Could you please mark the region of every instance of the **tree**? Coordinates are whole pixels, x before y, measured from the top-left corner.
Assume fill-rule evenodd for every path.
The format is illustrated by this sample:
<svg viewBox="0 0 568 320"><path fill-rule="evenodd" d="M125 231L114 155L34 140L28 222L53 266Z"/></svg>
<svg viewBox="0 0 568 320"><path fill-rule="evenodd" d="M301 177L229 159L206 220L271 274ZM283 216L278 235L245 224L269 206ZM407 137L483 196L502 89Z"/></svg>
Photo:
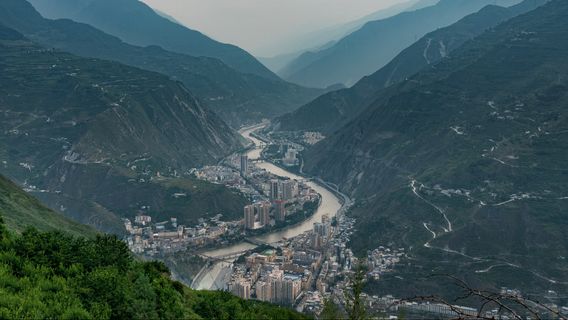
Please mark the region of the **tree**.
<svg viewBox="0 0 568 320"><path fill-rule="evenodd" d="M438 303L445 305L455 314L455 319L484 319L491 320L505 316L509 318L519 320L527 318L540 319L551 318L563 320L568 320L568 315L564 314L560 311L552 308L546 304L536 300L525 298L519 295L478 289L472 287L464 281L454 276L448 275L434 275L431 277L438 276L449 277L463 292L462 296L455 298L453 302L448 301L441 297L433 295L431 296L417 296L410 299L405 299L406 301ZM466 300L477 301L480 305L475 315L455 305L455 303ZM486 315L485 311L489 310L492 308L499 310L497 315L492 314Z"/></svg>
<svg viewBox="0 0 568 320"><path fill-rule="evenodd" d="M7 229L4 224L4 221L1 215L0 217L0 249L1 249L5 246L7 246L7 242L9 241L10 237L9 233Z"/></svg>
<svg viewBox="0 0 568 320"><path fill-rule="evenodd" d="M324 302L324 307L321 313L319 318L323 320L330 320L341 319L342 317L340 313L340 311L337 305L330 299L326 299Z"/></svg>
<svg viewBox="0 0 568 320"><path fill-rule="evenodd" d="M346 292L345 296L346 304L346 311L348 316L350 320L364 320L367 316L366 312L365 303L362 299L361 295L365 286L366 272L366 268L362 261L357 266L356 270L350 281L351 291Z"/></svg>

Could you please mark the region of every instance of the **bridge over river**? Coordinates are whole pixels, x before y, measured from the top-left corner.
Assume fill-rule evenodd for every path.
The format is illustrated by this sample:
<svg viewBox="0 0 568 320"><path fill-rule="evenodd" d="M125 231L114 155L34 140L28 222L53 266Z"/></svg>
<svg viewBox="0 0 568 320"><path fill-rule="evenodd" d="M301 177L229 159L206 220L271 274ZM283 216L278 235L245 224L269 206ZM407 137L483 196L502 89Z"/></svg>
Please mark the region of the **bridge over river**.
<svg viewBox="0 0 568 320"><path fill-rule="evenodd" d="M247 239L240 243L235 244L225 248L210 251L202 253L201 256L208 260L209 266L203 268L193 282L191 287L201 289L218 289L221 285L223 281L230 273L230 269L234 260L247 252L261 245L271 245L285 238L291 238L299 235L313 228L313 223L321 221L322 215L328 215L331 217L341 213L344 205L348 205L350 200L332 187L327 185L321 181L315 181L292 173L274 165L268 162L263 162L255 161L261 158L262 147L265 143L254 137L252 133L267 126L267 123L263 123L240 130L241 135L253 143L256 147L249 150L246 154L251 161L258 167L278 176L296 180L303 180L313 189L321 195L321 200L320 205L313 216L301 223L264 235Z"/></svg>

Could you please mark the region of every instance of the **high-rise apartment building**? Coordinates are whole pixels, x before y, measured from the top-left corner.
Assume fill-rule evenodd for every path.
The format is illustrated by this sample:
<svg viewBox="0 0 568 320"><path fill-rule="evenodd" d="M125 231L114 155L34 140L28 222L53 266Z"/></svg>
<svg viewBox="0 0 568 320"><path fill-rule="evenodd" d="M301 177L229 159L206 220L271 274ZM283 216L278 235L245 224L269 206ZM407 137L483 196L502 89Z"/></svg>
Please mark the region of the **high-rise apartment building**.
<svg viewBox="0 0 568 320"><path fill-rule="evenodd" d="M244 214L245 228L248 229L254 229L256 219L255 218L255 206L253 205L248 205L244 207Z"/></svg>
<svg viewBox="0 0 568 320"><path fill-rule="evenodd" d="M280 181L278 180L271 180L270 183L270 200L274 201L276 200L280 200Z"/></svg>
<svg viewBox="0 0 568 320"><path fill-rule="evenodd" d="M268 202L262 202L257 204L256 205L256 210L259 216L260 223L263 227L264 226L268 225L270 222L270 214L271 204Z"/></svg>
<svg viewBox="0 0 568 320"><path fill-rule="evenodd" d="M248 175L248 156L246 155L241 155L240 160L240 172L242 177L244 177Z"/></svg>
<svg viewBox="0 0 568 320"><path fill-rule="evenodd" d="M295 196L295 181L290 180L282 182L282 200L288 201L289 200L293 199Z"/></svg>

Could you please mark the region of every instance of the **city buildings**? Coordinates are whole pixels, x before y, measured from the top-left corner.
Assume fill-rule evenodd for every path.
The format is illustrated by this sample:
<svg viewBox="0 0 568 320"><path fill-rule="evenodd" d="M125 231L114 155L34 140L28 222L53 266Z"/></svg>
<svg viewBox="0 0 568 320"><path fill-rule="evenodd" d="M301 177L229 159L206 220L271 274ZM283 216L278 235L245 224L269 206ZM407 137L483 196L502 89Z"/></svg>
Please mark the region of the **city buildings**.
<svg viewBox="0 0 568 320"><path fill-rule="evenodd" d="M240 160L240 172L242 177L246 177L248 174L248 156L246 155L241 155Z"/></svg>
<svg viewBox="0 0 568 320"><path fill-rule="evenodd" d="M281 222L285 221L286 219L286 208L285 206L286 202L282 200L276 200L275 202L274 200L275 216L276 221Z"/></svg>
<svg viewBox="0 0 568 320"><path fill-rule="evenodd" d="M145 226L146 225L150 223L151 223L152 219L150 216L144 215L139 215L135 217L135 223L138 224Z"/></svg>
<svg viewBox="0 0 568 320"><path fill-rule="evenodd" d="M262 281L258 281L256 285L256 288L255 293L258 300L268 302L272 301L272 284L269 282Z"/></svg>
<svg viewBox="0 0 568 320"><path fill-rule="evenodd" d="M251 230L255 228L255 223L256 219L255 214L255 206L253 205L248 205L244 207L244 215L245 229L247 229Z"/></svg>
<svg viewBox="0 0 568 320"><path fill-rule="evenodd" d="M270 224L270 212L272 205L268 202L263 202L255 205L257 212L259 216L260 223L263 227Z"/></svg>
<svg viewBox="0 0 568 320"><path fill-rule="evenodd" d="M287 181L282 182L281 187L282 185L282 200L288 201L289 200L293 199L295 196L295 182L291 180L287 180Z"/></svg>
<svg viewBox="0 0 568 320"><path fill-rule="evenodd" d="M280 181L276 179L270 181L270 195L269 193L270 199L271 201L280 200Z"/></svg>
<svg viewBox="0 0 568 320"><path fill-rule="evenodd" d="M282 163L286 166L294 166L298 165L299 162L297 158L297 150L294 149L290 147L288 147L288 148L283 159L282 158Z"/></svg>
<svg viewBox="0 0 568 320"><path fill-rule="evenodd" d="M233 294L243 299L250 299L251 297L251 285L250 281L247 280L242 278L239 278L239 279L231 283L230 290Z"/></svg>

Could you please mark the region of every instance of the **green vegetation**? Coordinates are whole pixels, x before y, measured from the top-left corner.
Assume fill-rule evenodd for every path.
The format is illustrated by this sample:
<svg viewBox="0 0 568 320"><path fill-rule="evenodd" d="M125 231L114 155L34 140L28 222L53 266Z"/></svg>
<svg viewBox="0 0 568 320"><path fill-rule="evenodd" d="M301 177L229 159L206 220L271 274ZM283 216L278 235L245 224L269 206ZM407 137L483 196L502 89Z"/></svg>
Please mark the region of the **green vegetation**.
<svg viewBox="0 0 568 320"><path fill-rule="evenodd" d="M141 262L133 259L126 245L114 236L100 235L93 239L74 237L58 232L42 233L34 229L28 229L20 235L9 234L0 217L0 318L17 319L59 318L64 319L245 319L303 319L303 316L290 310L263 303L245 301L224 292L205 292L193 291L179 283L169 279L169 270L161 262Z"/></svg>
<svg viewBox="0 0 568 320"><path fill-rule="evenodd" d="M363 320L367 318L367 313L365 303L362 296L365 285L366 270L365 266L361 262L356 268L355 273L351 276L350 282L351 290L347 290L345 298L346 302L346 311L348 316L350 320Z"/></svg>
<svg viewBox="0 0 568 320"><path fill-rule="evenodd" d="M44 192L37 194L38 198L52 208L60 209L79 222L94 226L102 231L120 234L123 230L120 218L134 216L143 207L150 207L152 216L157 219L177 217L180 224L191 224L201 217L223 213L227 216L239 214L245 202L243 197L226 188L203 183L188 188L163 183L163 176L176 177L185 176L192 168L208 163L214 163L231 152L242 148L240 136L213 113L204 107L180 84L162 75L107 61L84 58L37 46L9 28L0 26L0 117L0 127L5 128L0 134L0 172L17 182L35 186ZM16 0L3 2L0 6L23 2ZM12 10L0 10L0 16L7 14ZM187 196L175 197L178 192ZM27 21L14 19L22 23Z"/></svg>
<svg viewBox="0 0 568 320"><path fill-rule="evenodd" d="M198 274L202 267L206 265L207 261L194 253L190 248L188 250L170 253L164 253L150 259L156 259L164 262L170 270L172 274L172 278L184 283L191 283L195 276Z"/></svg>
<svg viewBox="0 0 568 320"><path fill-rule="evenodd" d="M68 233L73 235L94 237L96 233L94 229L78 223L66 218L62 215L51 210L45 207L36 199L24 192L12 182L0 175L0 215L4 217L4 220L8 229L19 233L25 230L29 225L43 231L64 230Z"/></svg>
<svg viewBox="0 0 568 320"><path fill-rule="evenodd" d="M139 68L161 73L181 82L204 103L218 114L227 122L237 128L244 123L257 121L291 111L321 94L323 90L303 88L280 80L252 58L251 62L265 70L268 74L257 73L248 71L241 72L216 58L212 52L199 52L201 45L189 46L190 51L184 50L164 50L168 47L160 44L164 34L174 35L169 32L161 31L157 37L141 30L146 24L136 27L134 32L138 35L142 33L152 38L152 42L141 46L130 45L138 41L131 41L120 32L131 25L121 23L110 30L106 27L117 21L110 18L110 14L120 16L119 21L124 21L124 15L132 16L126 21L135 24L144 19L158 19L157 24L164 23L163 19L148 9L146 18L139 9L145 10L145 5L138 1L123 1L119 4L102 1L92 1L93 5L107 7L95 12L88 10L83 13L93 14L93 20L85 21L74 15L78 10L59 12L47 12L59 5L81 5L76 0L66 1L39 0L30 2L45 16L50 17L56 16L65 20L55 20L44 19L26 0L5 0L0 3L0 22L22 33L31 40L46 47L59 49L76 55L114 61ZM178 35L178 41L192 41ZM116 10L126 10L121 15ZM176 41L171 44L180 44Z"/></svg>
<svg viewBox="0 0 568 320"><path fill-rule="evenodd" d="M193 291L178 282L170 280L170 272L163 262L143 262L133 257L126 244L115 236L97 234L88 227L79 225L48 209L7 180L0 176L0 319L38 319L42 318L75 319L303 319L303 316L290 310L268 304L242 300L227 293ZM175 267L175 277L185 277L180 271L195 263L204 263L179 253L182 257L173 254L164 260ZM50 230L44 233L35 229Z"/></svg>
<svg viewBox="0 0 568 320"><path fill-rule="evenodd" d="M351 244L356 254L363 255L370 249L383 245L405 247L411 258L395 274L385 276L373 293L389 293L404 297L419 294L454 294L438 281L421 281L431 273L461 275L471 283L497 291L504 286L542 296L549 290L566 292L568 244L566 236L568 228L567 174L568 82L568 37L568 1L551 1L542 7L507 21L453 51L451 56L403 82L378 93L377 99L353 121L305 153L305 171L338 184L359 201L351 213L357 220Z"/></svg>
<svg viewBox="0 0 568 320"><path fill-rule="evenodd" d="M514 6L506 8L493 5L486 6L480 11L467 16L454 24L429 33L405 49L386 65L374 73L362 79L349 89L334 91L321 96L293 112L282 116L278 118L276 128L280 130L291 131L301 130L308 131L320 131L328 135L339 129L359 115L378 92L390 86L404 81L418 72L435 64L470 40L478 36L487 30L513 17L533 10L548 0L528 0Z"/></svg>

